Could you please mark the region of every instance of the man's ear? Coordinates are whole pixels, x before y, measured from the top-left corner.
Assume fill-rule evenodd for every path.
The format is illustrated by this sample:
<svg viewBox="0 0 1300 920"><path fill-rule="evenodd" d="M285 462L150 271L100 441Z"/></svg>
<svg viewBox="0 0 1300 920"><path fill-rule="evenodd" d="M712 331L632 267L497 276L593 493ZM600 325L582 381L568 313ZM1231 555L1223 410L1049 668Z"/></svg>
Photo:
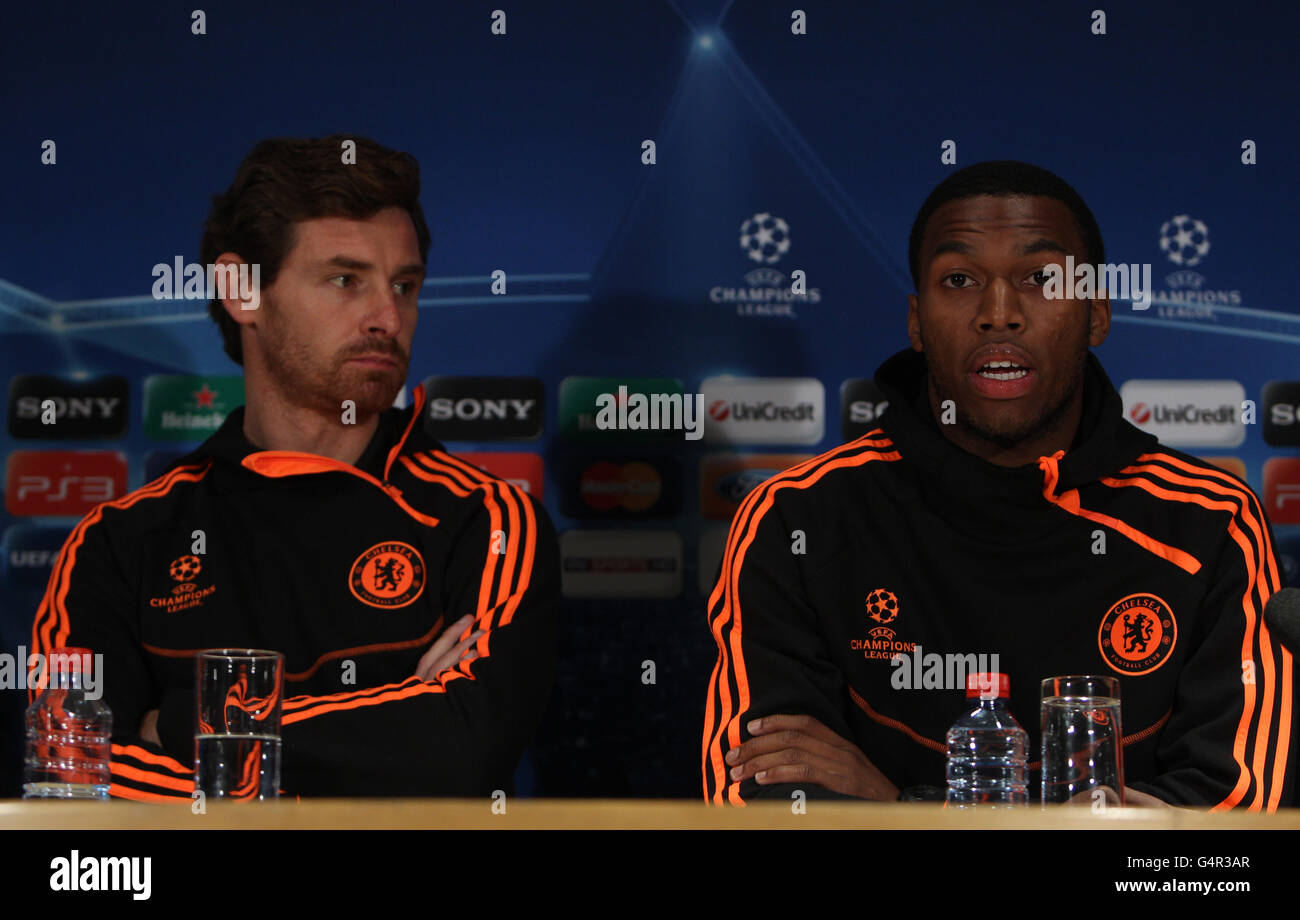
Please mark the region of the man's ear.
<svg viewBox="0 0 1300 920"><path fill-rule="evenodd" d="M1089 321L1089 341L1091 348L1101 345L1108 336L1111 320L1111 310L1109 298L1104 296L1096 298L1091 301Z"/></svg>
<svg viewBox="0 0 1300 920"><path fill-rule="evenodd" d="M214 260L214 281L217 286L216 294L227 314L234 322L242 326L251 326L255 324L261 305L261 277L260 266L247 263L236 253L224 252Z"/></svg>
<svg viewBox="0 0 1300 920"><path fill-rule="evenodd" d="M917 295L911 294L907 296L908 304L908 338L914 351L923 352L918 309L918 300Z"/></svg>

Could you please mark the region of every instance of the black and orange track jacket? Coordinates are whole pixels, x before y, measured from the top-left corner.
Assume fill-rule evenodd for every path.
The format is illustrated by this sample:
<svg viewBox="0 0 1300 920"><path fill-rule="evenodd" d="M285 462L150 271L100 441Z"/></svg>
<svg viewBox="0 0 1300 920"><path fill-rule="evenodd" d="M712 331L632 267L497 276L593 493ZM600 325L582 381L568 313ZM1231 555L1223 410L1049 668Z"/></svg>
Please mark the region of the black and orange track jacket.
<svg viewBox="0 0 1300 920"><path fill-rule="evenodd" d="M1119 675L1126 785L1175 803L1272 811L1293 801L1293 656L1270 636L1260 614L1280 583L1271 530L1255 495L1242 481L1201 460L1168 448L1124 420L1119 397L1094 355L1088 357L1082 424L1073 447L1019 468L997 467L961 450L944 437L928 405L923 356L906 350L884 363L875 378L890 400L876 430L769 479L746 497L732 523L719 578L709 600L708 619L720 653L709 683L702 748L704 794L709 802L741 804L754 797L826 794L805 785L733 782L723 756L751 737L745 726L757 716L808 713L857 746L898 787L945 785L945 732L969 706L961 689L923 689L959 672L956 656L972 671L998 654L997 668L1010 676L1010 709L1030 735L1031 795L1038 796L1040 680L1074 673Z"/></svg>
<svg viewBox="0 0 1300 920"><path fill-rule="evenodd" d="M194 653L214 647L266 648L285 653L281 790L301 796L475 796L510 787L512 774L541 717L552 683L559 576L558 542L546 512L523 491L447 453L422 427L423 388L416 388L410 408L382 413L376 433L355 467L310 453L258 450L243 435L243 408L233 411L215 434L158 479L120 499L99 505L75 527L62 549L34 623L33 648L44 653L58 646L86 647L103 655L103 697L113 712L112 795L145 800L189 799L194 787ZM447 625L472 612L478 656L424 681L414 676L418 660ZM143 715L158 708L161 748L137 735Z"/></svg>

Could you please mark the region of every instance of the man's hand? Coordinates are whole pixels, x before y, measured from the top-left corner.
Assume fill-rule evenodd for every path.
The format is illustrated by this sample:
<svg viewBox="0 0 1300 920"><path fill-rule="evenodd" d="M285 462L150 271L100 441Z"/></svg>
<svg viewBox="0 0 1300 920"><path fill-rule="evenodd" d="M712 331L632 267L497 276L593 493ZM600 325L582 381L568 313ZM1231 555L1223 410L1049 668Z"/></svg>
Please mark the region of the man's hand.
<svg viewBox="0 0 1300 920"><path fill-rule="evenodd" d="M1130 787L1124 786L1124 807L1133 807L1173 808L1170 804L1152 795L1144 793ZM1073 796L1066 805L1092 805L1094 789L1085 789ZM1103 791L1106 806L1120 806L1119 797L1114 788L1107 786L1096 787Z"/></svg>
<svg viewBox="0 0 1300 920"><path fill-rule="evenodd" d="M477 652L468 649L484 634L482 630L473 632L464 640L457 642L457 636L472 624L474 616L467 614L450 625L439 637L420 659L415 673L421 680L428 681L441 671L453 666L463 658L468 661L478 657Z"/></svg>
<svg viewBox="0 0 1300 920"><path fill-rule="evenodd" d="M725 758L733 781L752 776L761 785L780 783L811 783L835 792L869 800L895 801L900 792L867 758L860 749L809 715L769 715L749 722L748 730L754 737L728 752Z"/></svg>
<svg viewBox="0 0 1300 920"><path fill-rule="evenodd" d="M142 719L138 733L143 740L161 746L161 741L157 729L157 725L159 714L159 709L154 709L147 712Z"/></svg>
<svg viewBox="0 0 1300 920"><path fill-rule="evenodd" d="M1172 808L1173 806L1151 794L1141 792L1125 785L1124 790L1125 803L1126 807L1143 807Z"/></svg>

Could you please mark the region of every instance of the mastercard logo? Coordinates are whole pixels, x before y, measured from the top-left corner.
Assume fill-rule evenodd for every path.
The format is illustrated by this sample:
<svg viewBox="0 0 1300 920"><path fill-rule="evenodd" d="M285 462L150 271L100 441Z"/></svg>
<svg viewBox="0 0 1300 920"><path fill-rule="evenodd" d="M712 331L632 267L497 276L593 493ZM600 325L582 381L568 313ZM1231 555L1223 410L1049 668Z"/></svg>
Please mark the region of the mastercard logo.
<svg viewBox="0 0 1300 920"><path fill-rule="evenodd" d="M620 463L602 461L589 465L579 477L579 493L582 501L589 509L605 512L621 509L636 512L646 511L659 502L663 494L663 483L660 475L654 467L647 463L639 461Z"/></svg>

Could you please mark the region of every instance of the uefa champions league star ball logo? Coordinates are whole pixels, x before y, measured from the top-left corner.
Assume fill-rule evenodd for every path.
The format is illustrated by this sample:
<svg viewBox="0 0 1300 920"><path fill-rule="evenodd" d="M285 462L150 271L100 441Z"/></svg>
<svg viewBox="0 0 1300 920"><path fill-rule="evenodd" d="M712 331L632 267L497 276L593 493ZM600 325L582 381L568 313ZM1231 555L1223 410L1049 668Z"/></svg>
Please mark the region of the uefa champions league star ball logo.
<svg viewBox="0 0 1300 920"><path fill-rule="evenodd" d="M1197 265L1206 255L1210 249L1208 234L1208 228L1204 222L1186 215L1177 215L1162 224L1160 231L1159 247L1174 264L1188 267Z"/></svg>
<svg viewBox="0 0 1300 920"><path fill-rule="evenodd" d="M783 219L764 212L754 215L743 223L740 229L739 245L749 258L762 264L773 264L790 249L789 228Z"/></svg>
<svg viewBox="0 0 1300 920"><path fill-rule="evenodd" d="M897 618L899 611L898 599L894 593L886 589L879 588L872 591L867 597L865 602L867 611L870 618L883 625L891 622Z"/></svg>
<svg viewBox="0 0 1300 920"><path fill-rule="evenodd" d="M173 561L169 567L169 576L179 582L185 582L192 581L201 572L202 564L198 557L194 555L184 555Z"/></svg>

